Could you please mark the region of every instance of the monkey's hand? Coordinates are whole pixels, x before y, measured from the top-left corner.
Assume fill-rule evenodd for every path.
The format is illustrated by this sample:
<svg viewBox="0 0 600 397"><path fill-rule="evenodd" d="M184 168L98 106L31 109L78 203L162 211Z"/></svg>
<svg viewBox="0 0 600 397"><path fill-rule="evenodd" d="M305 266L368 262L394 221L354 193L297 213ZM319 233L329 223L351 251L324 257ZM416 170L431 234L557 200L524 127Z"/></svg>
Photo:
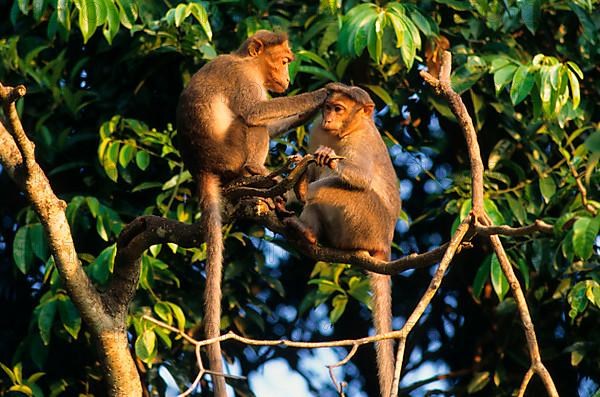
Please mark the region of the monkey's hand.
<svg viewBox="0 0 600 397"><path fill-rule="evenodd" d="M303 158L303 156L298 154L296 154L288 156L287 161L289 165L293 165L291 164L297 165Z"/></svg>
<svg viewBox="0 0 600 397"><path fill-rule="evenodd" d="M328 167L334 170L337 168L337 161L342 158L336 155L335 151L331 148L326 146L319 146L314 153L315 160L318 165L324 167Z"/></svg>

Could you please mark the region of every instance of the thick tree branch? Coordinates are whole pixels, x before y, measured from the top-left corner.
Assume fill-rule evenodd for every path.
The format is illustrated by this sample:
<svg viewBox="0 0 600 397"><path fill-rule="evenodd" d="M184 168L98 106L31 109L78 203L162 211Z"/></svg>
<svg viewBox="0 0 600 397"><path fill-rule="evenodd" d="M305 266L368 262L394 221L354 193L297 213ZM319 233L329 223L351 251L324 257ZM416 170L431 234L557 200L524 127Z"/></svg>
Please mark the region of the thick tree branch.
<svg viewBox="0 0 600 397"><path fill-rule="evenodd" d="M126 315L128 306L135 293L139 279L140 267L139 261L144 251L153 245L163 243L175 243L182 247L187 248L199 247L204 240L200 223L188 224L156 216L145 216L136 218L126 226L119 236L117 242L117 253L115 259L114 272L104 295L108 307L114 307L109 303L116 303L116 307L121 311L121 315Z"/></svg>
<svg viewBox="0 0 600 397"><path fill-rule="evenodd" d="M82 318L91 329L99 348L100 357L105 366L109 393L113 396L134 397L141 396L141 385L137 371L129 352L125 319L112 317L108 312L100 295L83 269L77 255L68 222L65 214L66 204L55 195L45 174L35 160L34 146L25 133L13 102L25 94L25 88L21 86L15 88L5 87L0 82L0 97L7 120L0 122L0 162L9 176L26 194L38 216L47 236L49 247L64 286L80 313Z"/></svg>

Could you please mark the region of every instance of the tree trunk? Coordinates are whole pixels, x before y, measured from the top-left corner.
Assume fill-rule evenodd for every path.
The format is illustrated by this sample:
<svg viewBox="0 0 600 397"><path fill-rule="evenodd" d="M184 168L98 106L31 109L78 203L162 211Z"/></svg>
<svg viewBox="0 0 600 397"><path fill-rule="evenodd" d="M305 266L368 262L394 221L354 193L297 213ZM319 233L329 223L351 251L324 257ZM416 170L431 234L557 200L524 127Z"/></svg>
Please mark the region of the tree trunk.
<svg viewBox="0 0 600 397"><path fill-rule="evenodd" d="M142 397L142 386L140 381L140 377L130 352L126 329L120 330L104 330L97 336L98 340L99 354L102 360L103 366L106 370L106 377L105 381L108 386L108 395L112 397Z"/></svg>

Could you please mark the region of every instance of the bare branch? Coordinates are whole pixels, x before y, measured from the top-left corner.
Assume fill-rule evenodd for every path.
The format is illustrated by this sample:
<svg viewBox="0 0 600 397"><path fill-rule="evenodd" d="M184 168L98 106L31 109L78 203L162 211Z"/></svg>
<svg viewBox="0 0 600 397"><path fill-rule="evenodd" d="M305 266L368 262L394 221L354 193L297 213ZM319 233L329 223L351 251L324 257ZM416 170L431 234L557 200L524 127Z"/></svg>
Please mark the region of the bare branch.
<svg viewBox="0 0 600 397"><path fill-rule="evenodd" d="M514 296L525 332L531 361L531 369L541 377L548 393L552 397L558 397L557 390L551 377L541 360L537 339L524 295L504 249L498 234L517 236L527 234L533 231L541 231L547 233L552 233L552 227L539 220L533 225L522 228L513 228L506 226L491 226L492 223L483 206L483 173L484 169L475 129L467 110L459 95L452 88L450 82L451 54L446 51L443 57L440 81L422 70L421 75L437 92L446 98L464 133L469 155L471 167L472 191L472 214L475 226L474 231L481 234L489 234L490 241L499 260L502 269L508 280ZM531 376L528 371L521 386L521 393L523 393ZM586 195L583 191L582 197Z"/></svg>
<svg viewBox="0 0 600 397"><path fill-rule="evenodd" d="M453 113L456 117L463 132L466 142L470 160L472 184L472 200L474 212L478 214L483 212L483 175L484 169L476 133L472 120L460 96L452 89L450 79L451 64L452 58L450 52L445 51L442 58L442 62L439 81L425 71L420 72L423 79L435 89L436 93L441 94L448 102Z"/></svg>
<svg viewBox="0 0 600 397"><path fill-rule="evenodd" d="M558 397L558 393L552 378L542 362L539 350L537 339L525 297L498 235L490 236L490 241L493 247L503 272L507 278L515 299L523 327L524 327L531 363L531 368L542 380L550 397ZM527 374L520 388L526 387L529 380L525 381Z"/></svg>
<svg viewBox="0 0 600 397"><path fill-rule="evenodd" d="M530 367L525 374L521 384L519 390L517 397L524 397L525 392L528 385L531 379L534 374L534 370Z"/></svg>
<svg viewBox="0 0 600 397"><path fill-rule="evenodd" d="M469 230L472 219L470 215L460 224L452 237L447 249L427 289L419 301L417 305L401 329L403 336L400 338L396 360L394 378L390 397L396 397L398 392L401 371L403 363L403 359L407 338L410 333L423 314L425 310L437 292L448 268L458 249L463 239Z"/></svg>
<svg viewBox="0 0 600 397"><path fill-rule="evenodd" d="M516 236L524 236L533 234L535 232L540 232L549 234L553 234L553 226L541 220L536 220L533 224L517 228L514 228L506 225L496 226L485 226L478 222L474 225L474 231L478 234L488 236L493 235Z"/></svg>
<svg viewBox="0 0 600 397"><path fill-rule="evenodd" d="M8 124L7 128L13 137L25 161L25 165L32 173L31 169L36 165L34 151L34 145L27 137L24 131L14 102L24 96L26 92L26 88L24 86L20 85L16 87L6 87L0 83L0 99L2 102L5 113L8 119Z"/></svg>

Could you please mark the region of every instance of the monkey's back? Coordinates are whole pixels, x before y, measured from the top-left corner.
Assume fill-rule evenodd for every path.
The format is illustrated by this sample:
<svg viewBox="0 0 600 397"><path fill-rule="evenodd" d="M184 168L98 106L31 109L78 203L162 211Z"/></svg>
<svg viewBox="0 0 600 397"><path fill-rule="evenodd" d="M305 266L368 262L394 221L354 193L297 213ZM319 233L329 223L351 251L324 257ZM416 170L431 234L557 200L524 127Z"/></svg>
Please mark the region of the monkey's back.
<svg viewBox="0 0 600 397"><path fill-rule="evenodd" d="M237 132L242 133L245 126L231 110L230 105L233 96L232 87L243 86L245 78L239 66L244 60L236 55L221 55L205 65L195 73L179 97L176 119L177 124L179 145L183 159L187 167L195 174L204 169L218 174L227 167L222 166L230 163L235 164L243 162L243 140L231 135Z"/></svg>

